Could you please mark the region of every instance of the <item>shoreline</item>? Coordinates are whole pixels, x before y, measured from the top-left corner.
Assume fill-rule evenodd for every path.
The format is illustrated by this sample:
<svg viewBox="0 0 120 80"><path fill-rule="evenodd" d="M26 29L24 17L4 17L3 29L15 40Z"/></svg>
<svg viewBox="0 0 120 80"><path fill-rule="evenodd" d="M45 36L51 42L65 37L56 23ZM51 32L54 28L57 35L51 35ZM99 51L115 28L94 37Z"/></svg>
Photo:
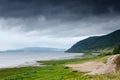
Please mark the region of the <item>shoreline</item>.
<svg viewBox="0 0 120 80"><path fill-rule="evenodd" d="M8 67L0 67L0 69L12 68L16 68L27 67L39 66L43 67L41 66L46 66L44 65L43 64L38 62L39 61L45 61L58 60L66 60L80 58L83 54L84 53L79 53L81 54L77 55L66 57L53 59L43 60L37 60L27 61L19 64L7 66Z"/></svg>
<svg viewBox="0 0 120 80"><path fill-rule="evenodd" d="M37 67L35 66L39 66L34 61L29 63L30 62L27 62L21 66L14 68L5 68L0 70L0 73L1 77L0 79L18 79L32 80L36 79L43 80L49 79L50 80L54 79L57 80L61 79L61 75L62 77L62 79L67 80L67 79L70 80L76 80L80 79L81 80L85 79L86 80L97 79L96 76L91 78L92 75L89 75L90 72L96 70L96 67L98 70L98 67L102 66L102 64L106 62L108 60L109 56L101 56L87 55L83 55L85 56L81 56L85 58L75 57L73 58L75 59L63 59L59 60L54 59L45 61L39 61L38 59L38 63L44 63L42 64L46 66L41 67ZM106 77L106 75L100 75L97 77L103 77L109 79L107 78L111 79L108 77ZM118 78L119 80L119 77L118 77L114 79L118 80L116 79ZM25 64L29 64L30 65L25 65ZM33 66L34 63L35 67ZM83 71L83 72L81 71L82 69ZM89 73L88 71L89 69ZM115 75L114 73L113 75ZM101 78L99 79L101 80ZM66 66L67 65L69 66Z"/></svg>

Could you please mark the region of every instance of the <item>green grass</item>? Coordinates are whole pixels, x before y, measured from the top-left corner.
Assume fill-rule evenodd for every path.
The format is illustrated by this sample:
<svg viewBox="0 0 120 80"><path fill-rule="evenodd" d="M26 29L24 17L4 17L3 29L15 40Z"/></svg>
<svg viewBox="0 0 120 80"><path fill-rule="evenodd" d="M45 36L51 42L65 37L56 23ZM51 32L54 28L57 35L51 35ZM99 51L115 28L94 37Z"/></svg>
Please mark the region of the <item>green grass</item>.
<svg viewBox="0 0 120 80"><path fill-rule="evenodd" d="M107 60L109 56L99 56L87 55L83 55L83 58L67 59L63 60L54 60L42 61L38 61L39 63L43 63L45 65L58 65L69 64L82 63L90 61L101 61L105 63Z"/></svg>
<svg viewBox="0 0 120 80"><path fill-rule="evenodd" d="M54 66L38 67L34 67L18 68L8 69L4 69L0 71L0 80L76 80L80 79L85 80L89 80L89 77L85 76L83 73L77 72L72 72L72 70L68 69L66 69L62 66L60 66L56 65L58 66Z"/></svg>
<svg viewBox="0 0 120 80"><path fill-rule="evenodd" d="M92 79L95 80L120 80L120 71L116 72L115 74L115 72L108 74L102 75L98 75L92 76Z"/></svg>
<svg viewBox="0 0 120 80"><path fill-rule="evenodd" d="M70 68L65 68L64 65L67 64L78 63L82 63L90 61L101 61L106 62L106 61L108 57L109 56L96 56L98 57L94 56L90 56L89 54L89 57L85 55L83 56L86 57L81 59L79 58L74 59L58 60L43 61L39 61L39 62L44 64L48 66L38 67L30 67L16 68L4 69L0 69L0 80L118 80L120 79L119 75L120 75L119 71L118 73L114 73L105 75L101 75L89 76L85 75L85 73L77 72L72 71Z"/></svg>

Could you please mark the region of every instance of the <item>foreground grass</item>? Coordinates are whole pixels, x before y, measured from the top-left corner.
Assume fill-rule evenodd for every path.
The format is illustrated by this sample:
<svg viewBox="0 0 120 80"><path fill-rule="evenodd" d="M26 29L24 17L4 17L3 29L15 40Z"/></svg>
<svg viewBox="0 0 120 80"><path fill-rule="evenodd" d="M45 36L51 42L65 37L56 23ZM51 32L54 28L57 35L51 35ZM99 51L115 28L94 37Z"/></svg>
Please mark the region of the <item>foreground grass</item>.
<svg viewBox="0 0 120 80"><path fill-rule="evenodd" d="M77 72L72 71L71 69L67 68L64 67L65 64L80 63L82 63L90 61L101 61L106 62L106 61L108 57L109 56L92 56L88 55L86 56L85 54L84 58L80 59L82 58L71 59L67 60L68 59L64 60L59 60L43 61L37 61L44 64L48 66L38 67L30 67L18 68L4 69L0 69L0 80L120 80L120 76L119 78L120 72L116 73L108 74L104 75L100 75L90 76L85 75L85 73Z"/></svg>
<svg viewBox="0 0 120 80"><path fill-rule="evenodd" d="M83 73L77 72L73 72L69 69L66 69L62 66L47 66L45 67L34 67L18 68L8 69L4 69L0 71L0 80L82 80L80 79L85 80L89 80L89 77L84 75Z"/></svg>
<svg viewBox="0 0 120 80"><path fill-rule="evenodd" d="M114 72L109 74L101 75L97 75L90 77L94 80L120 80L120 71L116 72L114 74Z"/></svg>

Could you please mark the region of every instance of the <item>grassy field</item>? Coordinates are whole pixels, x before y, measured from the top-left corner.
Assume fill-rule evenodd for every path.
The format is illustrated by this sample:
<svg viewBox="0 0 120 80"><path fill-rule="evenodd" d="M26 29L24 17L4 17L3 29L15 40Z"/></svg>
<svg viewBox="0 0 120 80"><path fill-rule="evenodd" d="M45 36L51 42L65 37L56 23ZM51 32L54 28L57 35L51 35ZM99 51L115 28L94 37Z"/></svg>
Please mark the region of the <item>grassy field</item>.
<svg viewBox="0 0 120 80"><path fill-rule="evenodd" d="M41 63L48 66L38 67L28 67L18 68L4 69L0 69L0 80L120 80L120 76L119 78L120 73L118 72L119 73L115 73L103 75L88 76L84 74L86 73L76 72L75 72L68 68L65 68L64 65L69 63L73 64L71 63L82 63L90 61L101 61L106 62L107 58L109 57L107 56L90 56L88 55L83 57L86 57L81 59L80 58L65 60L59 60L43 61L37 61Z"/></svg>

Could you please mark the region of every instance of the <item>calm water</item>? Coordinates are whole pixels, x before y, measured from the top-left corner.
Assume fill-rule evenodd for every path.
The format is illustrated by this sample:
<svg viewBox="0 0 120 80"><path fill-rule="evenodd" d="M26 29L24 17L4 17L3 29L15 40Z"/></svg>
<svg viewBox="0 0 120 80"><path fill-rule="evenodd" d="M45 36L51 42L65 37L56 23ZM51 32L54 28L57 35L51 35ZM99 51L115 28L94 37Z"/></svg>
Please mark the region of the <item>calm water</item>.
<svg viewBox="0 0 120 80"><path fill-rule="evenodd" d="M0 68L8 67L12 67L22 64L26 62L29 62L39 60L45 60L58 59L73 58L75 56L82 55L79 53L80 54L76 53L68 53L61 52L57 53L0 53Z"/></svg>

